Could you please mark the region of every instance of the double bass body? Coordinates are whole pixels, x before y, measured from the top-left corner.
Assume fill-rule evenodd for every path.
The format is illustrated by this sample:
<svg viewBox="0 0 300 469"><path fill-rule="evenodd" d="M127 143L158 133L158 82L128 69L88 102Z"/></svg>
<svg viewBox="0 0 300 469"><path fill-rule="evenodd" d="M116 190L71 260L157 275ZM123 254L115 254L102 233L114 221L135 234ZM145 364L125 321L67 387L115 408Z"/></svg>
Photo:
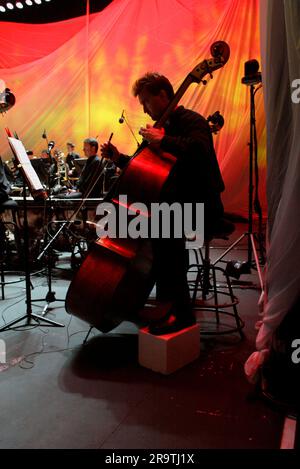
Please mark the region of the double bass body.
<svg viewBox="0 0 300 469"><path fill-rule="evenodd" d="M107 332L115 327L124 320L136 320L139 311L145 303L155 283L155 277L153 269L151 240L140 239L103 237L97 240L75 276L68 291L66 301L66 308L68 312L86 321L103 332ZM129 194L128 204L137 201L147 204L159 201L162 189L176 161L175 157L167 153L157 154L149 148L144 148L140 154L129 162L122 176L118 189L121 194ZM118 199L114 199L114 204L118 203Z"/></svg>

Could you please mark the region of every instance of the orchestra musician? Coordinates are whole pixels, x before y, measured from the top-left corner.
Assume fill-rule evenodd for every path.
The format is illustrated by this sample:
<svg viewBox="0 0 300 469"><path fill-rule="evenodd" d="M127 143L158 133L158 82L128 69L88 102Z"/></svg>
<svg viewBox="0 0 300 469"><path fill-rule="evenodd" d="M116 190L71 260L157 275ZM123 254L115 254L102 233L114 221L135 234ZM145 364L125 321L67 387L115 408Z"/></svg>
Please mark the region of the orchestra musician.
<svg viewBox="0 0 300 469"><path fill-rule="evenodd" d="M98 155L98 141L94 138L85 138L83 149L85 157L87 157L87 160L83 169L80 177L77 183L77 188L84 196L87 192L91 185L95 179L96 175L100 173L102 166L103 166L101 160ZM94 198L101 197L102 193L102 175L96 182L94 186L89 195L90 198Z"/></svg>
<svg viewBox="0 0 300 469"><path fill-rule="evenodd" d="M75 189L70 189L66 192L58 195L59 198L100 198L102 195L103 175L100 175L103 165L101 160L98 155L98 141L93 138L85 138L83 148L84 154L87 159L83 168L81 175L76 184ZM101 177L97 178L98 174Z"/></svg>
<svg viewBox="0 0 300 469"><path fill-rule="evenodd" d="M75 145L71 142L67 142L67 148L66 163L68 166L68 176L75 177L79 176L78 175L74 164L74 160L80 158L80 155L75 152Z"/></svg>
<svg viewBox="0 0 300 469"><path fill-rule="evenodd" d="M193 111L186 109L182 106L178 106L173 112L163 128L155 127L149 124L140 129L140 133L153 149L157 148L170 153L177 158L174 170L166 185L161 201L170 203L201 202L205 204L205 237L213 232L214 227L223 215L223 207L220 194L225 189L215 152L212 137L208 123L205 118ZM152 239L153 257L157 281L156 285L157 299L161 304L167 305L167 313L163 319L150 326L150 333L158 335L178 331L195 323L195 319L192 311L186 273L188 265L188 252L185 248L185 239L171 238ZM134 96L138 98L143 110L153 121L157 121L163 113L174 96L173 88L169 80L164 76L157 73L147 73L135 82L132 90ZM110 158L120 169L125 167L130 157L121 153L112 143L106 143L101 146L101 154L106 158Z"/></svg>

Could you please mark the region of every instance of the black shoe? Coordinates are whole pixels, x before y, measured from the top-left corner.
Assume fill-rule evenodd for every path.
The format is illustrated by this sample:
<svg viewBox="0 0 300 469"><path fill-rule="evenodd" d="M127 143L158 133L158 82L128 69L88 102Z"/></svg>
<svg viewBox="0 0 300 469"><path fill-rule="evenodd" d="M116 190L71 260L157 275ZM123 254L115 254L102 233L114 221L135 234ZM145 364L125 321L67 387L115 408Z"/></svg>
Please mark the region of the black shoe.
<svg viewBox="0 0 300 469"><path fill-rule="evenodd" d="M151 324L149 327L149 333L156 335L162 335L167 334L174 333L196 324L196 320L194 317L182 318L179 319L172 315L171 315L163 321L159 321L159 322L155 324Z"/></svg>

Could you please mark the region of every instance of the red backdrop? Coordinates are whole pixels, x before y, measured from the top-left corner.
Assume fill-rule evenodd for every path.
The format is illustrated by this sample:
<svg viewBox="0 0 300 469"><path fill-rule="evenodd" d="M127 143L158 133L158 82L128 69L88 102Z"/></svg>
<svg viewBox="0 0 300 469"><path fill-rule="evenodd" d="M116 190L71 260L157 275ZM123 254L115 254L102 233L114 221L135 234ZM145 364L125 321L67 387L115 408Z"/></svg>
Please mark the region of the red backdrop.
<svg viewBox="0 0 300 469"><path fill-rule="evenodd" d="M102 12L92 15L61 22L40 25L0 23L0 76L13 91L17 100L15 107L1 119L0 152L4 160L11 157L3 128L7 126L18 132L26 147L38 154L46 144L41 137L44 129L64 152L67 140L74 141L80 154L83 139L88 136L98 136L100 142L108 139L110 133L114 132L113 142L124 152L131 154L135 149L136 145L127 127L119 124L118 120L123 108L137 136L139 127L149 121L142 111L137 101L131 94L131 84L146 71L158 71L168 76L176 89L184 78L197 63L210 56L210 45L217 40L225 40L231 47L231 56L224 68L215 72L214 77L205 87L192 85L182 99L182 104L199 112L206 117L218 109L225 117L225 126L215 140L215 144L226 187L223 198L226 210L247 213L249 117L249 88L240 83L244 72L244 62L253 58L260 60L259 35L259 0L115 0ZM262 91L258 91L256 101L262 202L265 210L265 128Z"/></svg>

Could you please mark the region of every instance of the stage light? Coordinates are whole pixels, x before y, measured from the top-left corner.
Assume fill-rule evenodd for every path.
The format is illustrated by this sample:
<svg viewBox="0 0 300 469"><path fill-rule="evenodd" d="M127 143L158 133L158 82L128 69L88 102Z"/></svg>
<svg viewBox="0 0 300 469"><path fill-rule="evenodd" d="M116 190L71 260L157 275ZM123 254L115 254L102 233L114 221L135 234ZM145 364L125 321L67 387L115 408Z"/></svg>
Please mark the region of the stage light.
<svg viewBox="0 0 300 469"><path fill-rule="evenodd" d="M25 0L25 2L28 6L32 6L33 5L33 1L31 0Z"/></svg>
<svg viewBox="0 0 300 469"><path fill-rule="evenodd" d="M16 6L17 8L22 9L23 8L23 4L20 2L16 2Z"/></svg>
<svg viewBox="0 0 300 469"><path fill-rule="evenodd" d="M42 3L42 0L34 0L35 3L39 5L40 4Z"/></svg>
<svg viewBox="0 0 300 469"><path fill-rule="evenodd" d="M5 7L1 6L0 7L0 12L5 12L6 11Z"/></svg>
<svg viewBox="0 0 300 469"><path fill-rule="evenodd" d="M14 5L13 4L9 2L9 3L6 4L6 7L11 10L15 9L14 8Z"/></svg>

